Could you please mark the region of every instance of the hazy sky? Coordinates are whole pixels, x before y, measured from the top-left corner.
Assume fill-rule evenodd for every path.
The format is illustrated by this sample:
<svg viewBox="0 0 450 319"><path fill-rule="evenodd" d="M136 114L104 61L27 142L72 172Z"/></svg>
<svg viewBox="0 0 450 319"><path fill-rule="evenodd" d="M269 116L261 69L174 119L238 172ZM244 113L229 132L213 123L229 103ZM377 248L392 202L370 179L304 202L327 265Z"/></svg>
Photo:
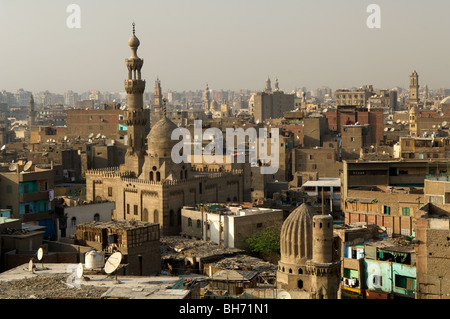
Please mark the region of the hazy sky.
<svg viewBox="0 0 450 319"><path fill-rule="evenodd" d="M446 0L270 0L131 0L127 1L107 0L33 0L0 0L0 89L14 92L20 88L34 92L45 90L62 93L70 89L81 92L93 89L115 92L124 90L123 82L127 75L125 60L131 55L127 43L132 31L131 23L136 22L136 35L142 41L137 54L144 59L143 77L147 82L147 90L152 91L157 75L162 82L163 91L203 90L207 82L211 89L237 90L244 88L255 90L263 89L266 77L279 78L280 88L287 92L304 86L310 89L327 85L334 89L372 84L377 88L408 87L410 74L415 69L419 73L421 85L427 84L431 88L450 87L449 71L450 67L450 1ZM381 29L369 29L365 23L369 15L365 10L373 2L381 7ZM81 9L81 28L70 29L65 22L70 14L65 11L70 4L78 4Z"/></svg>

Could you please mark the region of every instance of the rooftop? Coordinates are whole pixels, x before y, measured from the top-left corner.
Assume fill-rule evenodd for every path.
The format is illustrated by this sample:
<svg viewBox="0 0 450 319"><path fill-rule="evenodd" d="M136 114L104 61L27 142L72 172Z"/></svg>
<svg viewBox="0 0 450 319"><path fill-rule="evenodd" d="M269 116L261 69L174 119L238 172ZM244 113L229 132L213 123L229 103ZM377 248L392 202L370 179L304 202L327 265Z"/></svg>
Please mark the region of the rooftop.
<svg viewBox="0 0 450 319"><path fill-rule="evenodd" d="M147 227L155 224L152 223L132 220L133 221L121 220L114 220L112 221L94 221L88 222L78 225L79 226L86 228L90 228L103 229L107 228L112 229L120 229L124 230L133 229L141 227Z"/></svg>
<svg viewBox="0 0 450 319"><path fill-rule="evenodd" d="M43 270L39 264L37 264L33 273L28 270L28 263L4 272L0 274L0 299L105 299L109 298L132 299L183 299L189 296L189 290L179 289L174 288L184 281L188 277L170 276L118 276L119 283L116 283L114 276L105 274L97 275L86 275L80 279L72 276L78 264L56 263L58 264L45 264ZM72 288L68 285L73 284Z"/></svg>

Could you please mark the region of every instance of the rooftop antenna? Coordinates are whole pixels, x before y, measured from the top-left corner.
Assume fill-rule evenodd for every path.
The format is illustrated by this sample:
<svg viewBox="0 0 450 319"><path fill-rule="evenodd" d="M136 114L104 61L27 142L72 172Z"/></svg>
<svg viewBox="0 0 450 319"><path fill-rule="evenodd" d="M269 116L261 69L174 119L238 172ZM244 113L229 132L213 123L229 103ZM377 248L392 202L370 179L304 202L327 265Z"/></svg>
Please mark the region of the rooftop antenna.
<svg viewBox="0 0 450 319"><path fill-rule="evenodd" d="M122 254L119 252L115 252L109 257L105 263L104 270L108 275L114 272L115 274L115 279L114 283L118 284L120 283L117 278L117 270L119 266L122 259Z"/></svg>

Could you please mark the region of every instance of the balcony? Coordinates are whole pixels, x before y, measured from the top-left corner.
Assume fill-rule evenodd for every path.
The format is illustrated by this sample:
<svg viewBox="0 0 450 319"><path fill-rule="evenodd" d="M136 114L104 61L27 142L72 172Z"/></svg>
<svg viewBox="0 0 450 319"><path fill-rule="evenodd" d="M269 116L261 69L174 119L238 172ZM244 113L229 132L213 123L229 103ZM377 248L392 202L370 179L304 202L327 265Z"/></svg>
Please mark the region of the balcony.
<svg viewBox="0 0 450 319"><path fill-rule="evenodd" d="M41 191L39 192L29 193L19 194L19 202L22 203L37 201L42 200L49 200L49 191Z"/></svg>

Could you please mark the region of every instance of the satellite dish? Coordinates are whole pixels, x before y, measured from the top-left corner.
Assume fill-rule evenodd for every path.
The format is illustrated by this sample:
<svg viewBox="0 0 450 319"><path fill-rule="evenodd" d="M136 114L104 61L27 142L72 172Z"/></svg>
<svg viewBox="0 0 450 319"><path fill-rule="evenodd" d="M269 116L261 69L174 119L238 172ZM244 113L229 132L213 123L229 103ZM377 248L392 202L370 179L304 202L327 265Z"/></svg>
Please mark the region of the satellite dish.
<svg viewBox="0 0 450 319"><path fill-rule="evenodd" d="M112 254L105 263L104 270L107 274L115 273L115 283L119 283L119 281L117 279L117 269L119 266L122 259L122 255L120 252L116 252Z"/></svg>
<svg viewBox="0 0 450 319"><path fill-rule="evenodd" d="M6 146L7 145L3 145L1 148L1 151L5 150Z"/></svg>
<svg viewBox="0 0 450 319"><path fill-rule="evenodd" d="M109 257L105 263L104 270L107 274L110 274L117 270L118 266L119 266L122 259L122 254L119 252L115 252Z"/></svg>
<svg viewBox="0 0 450 319"><path fill-rule="evenodd" d="M101 134L99 132L96 136L96 140L97 139L101 137Z"/></svg>
<svg viewBox="0 0 450 319"><path fill-rule="evenodd" d="M77 278L81 279L83 277L83 273L84 269L83 268L83 264L81 263L80 262L77 268L76 273Z"/></svg>
<svg viewBox="0 0 450 319"><path fill-rule="evenodd" d="M89 139L93 137L94 135L94 133L90 133L88 137Z"/></svg>
<svg viewBox="0 0 450 319"><path fill-rule="evenodd" d="M447 126L448 123L445 121L440 125L443 127Z"/></svg>
<svg viewBox="0 0 450 319"><path fill-rule="evenodd" d="M9 171L15 171L17 167L16 164L12 163L9 167Z"/></svg>
<svg viewBox="0 0 450 319"><path fill-rule="evenodd" d="M40 262L42 260L43 256L43 249L41 248L39 248L37 254L37 258Z"/></svg>
<svg viewBox="0 0 450 319"><path fill-rule="evenodd" d="M277 296L277 299L291 299L291 295L286 291L284 291L280 292Z"/></svg>
<svg viewBox="0 0 450 319"><path fill-rule="evenodd" d="M386 127L384 130L386 132L390 129Z"/></svg>
<svg viewBox="0 0 450 319"><path fill-rule="evenodd" d="M28 171L30 169L32 165L32 161L28 161L25 165L23 169L24 172Z"/></svg>
<svg viewBox="0 0 450 319"><path fill-rule="evenodd" d="M68 140L67 139L67 136L64 136L64 141Z"/></svg>
<svg viewBox="0 0 450 319"><path fill-rule="evenodd" d="M397 124L401 123L401 120L399 118L396 122Z"/></svg>

